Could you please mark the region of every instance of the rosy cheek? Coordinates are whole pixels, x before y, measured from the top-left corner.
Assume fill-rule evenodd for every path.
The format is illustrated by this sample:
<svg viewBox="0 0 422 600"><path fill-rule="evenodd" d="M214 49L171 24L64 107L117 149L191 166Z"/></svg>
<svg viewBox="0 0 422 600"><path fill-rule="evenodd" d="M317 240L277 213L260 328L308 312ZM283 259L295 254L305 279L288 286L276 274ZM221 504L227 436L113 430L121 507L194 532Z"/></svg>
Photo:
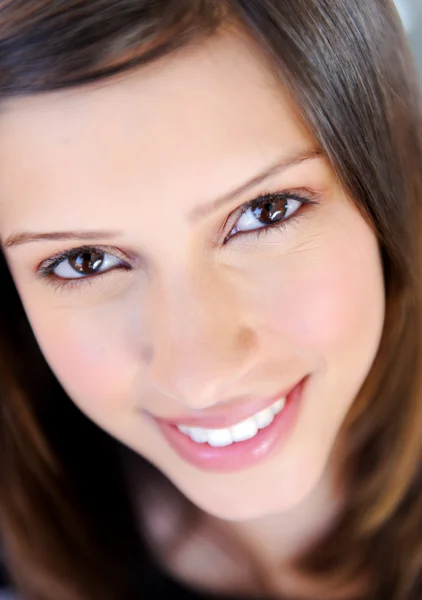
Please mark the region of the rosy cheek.
<svg viewBox="0 0 422 600"><path fill-rule="evenodd" d="M54 324L51 320L47 323L41 318L37 322L37 334L45 356L56 376L67 391L76 401L86 399L90 402L105 402L109 399L121 398L123 385L122 381L125 377L125 357L122 351L123 343L120 337L116 335L116 331L93 314L90 318L86 315L73 315L69 318L60 319Z"/></svg>
<svg viewBox="0 0 422 600"><path fill-rule="evenodd" d="M259 315L259 329L269 335L273 333L284 338L285 345L293 351L311 350L319 353L330 349L345 353L366 336L371 339L377 337L374 328L380 328L383 310L383 282L377 248L372 234L364 230L360 240L360 251L356 253L356 245L345 235L333 236L302 255L280 263L279 271L273 264L270 272L264 272L257 288L262 291L254 297L255 313Z"/></svg>

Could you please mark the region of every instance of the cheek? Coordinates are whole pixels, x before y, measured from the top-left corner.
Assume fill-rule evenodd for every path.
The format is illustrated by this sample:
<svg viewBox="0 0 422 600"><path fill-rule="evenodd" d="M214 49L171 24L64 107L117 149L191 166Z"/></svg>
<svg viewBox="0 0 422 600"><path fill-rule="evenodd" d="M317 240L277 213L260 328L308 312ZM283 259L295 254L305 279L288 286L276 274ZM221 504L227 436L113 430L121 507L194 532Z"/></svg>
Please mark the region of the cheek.
<svg viewBox="0 0 422 600"><path fill-rule="evenodd" d="M119 403L128 392L128 387L133 380L130 364L125 353L125 324L121 318L108 311L107 319L89 311L65 312L58 311L54 317L40 313L30 315L35 333L42 351L51 368L67 393L81 409L91 411L97 408Z"/></svg>
<svg viewBox="0 0 422 600"><path fill-rule="evenodd" d="M333 232L323 234L303 251L284 257L277 266L261 271L259 284L255 288L260 291L253 299L255 313L259 324L257 328L265 335L284 339L286 346L303 354L319 355L327 359L334 351L336 360L342 356L351 356L358 351L358 346L371 357L379 342L384 316L384 285L380 257L375 237L360 216L354 215L354 219L350 220L346 229L337 227Z"/></svg>

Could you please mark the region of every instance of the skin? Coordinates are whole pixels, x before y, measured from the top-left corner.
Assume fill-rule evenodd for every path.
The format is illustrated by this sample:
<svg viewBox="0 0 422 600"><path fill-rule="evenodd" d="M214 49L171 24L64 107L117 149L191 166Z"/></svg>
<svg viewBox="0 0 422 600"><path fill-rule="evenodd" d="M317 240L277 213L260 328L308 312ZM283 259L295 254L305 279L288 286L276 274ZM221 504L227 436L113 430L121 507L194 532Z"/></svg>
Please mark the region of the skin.
<svg viewBox="0 0 422 600"><path fill-rule="evenodd" d="M210 517L225 523L269 565L310 541L334 518L342 491L334 487L335 444L343 421L371 367L380 341L384 317L384 287L377 241L352 200L343 191L328 162L321 154L274 174L205 215L190 213L239 187L273 165L300 153L315 150L315 142L301 121L280 82L276 81L259 52L239 36L222 35L105 84L7 101L0 116L0 235L4 246L9 236L25 231L107 230L117 232L105 241L98 239L29 242L3 249L41 350L67 393L89 418L157 466L179 489ZM267 397L298 382L304 375L310 375L297 425L280 452L254 467L233 473L209 473L185 463L168 445L141 409L168 418L207 413L250 397ZM37 273L37 266L54 254L83 245L106 246L106 252L126 261L133 270L116 269L76 287L55 288ZM239 216L237 209L260 194L287 191L311 193L317 204L300 208L297 219L262 236L237 236L223 243Z"/></svg>

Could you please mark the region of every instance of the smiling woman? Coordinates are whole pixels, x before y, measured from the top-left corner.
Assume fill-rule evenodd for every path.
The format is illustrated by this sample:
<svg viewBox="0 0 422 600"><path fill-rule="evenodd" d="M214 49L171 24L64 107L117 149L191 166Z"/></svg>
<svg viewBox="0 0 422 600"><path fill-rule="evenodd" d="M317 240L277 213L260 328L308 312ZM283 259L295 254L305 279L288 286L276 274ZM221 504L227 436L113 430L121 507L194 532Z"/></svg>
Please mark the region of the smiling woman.
<svg viewBox="0 0 422 600"><path fill-rule="evenodd" d="M422 124L416 78L393 0L178 1L104 0L45 2L9 2L0 11L0 238L2 243L0 341L0 526L6 565L25 600L129 600L141 597L248 597L319 600L419 600L421 596L422 506L421 458L422 422L421 266Z"/></svg>

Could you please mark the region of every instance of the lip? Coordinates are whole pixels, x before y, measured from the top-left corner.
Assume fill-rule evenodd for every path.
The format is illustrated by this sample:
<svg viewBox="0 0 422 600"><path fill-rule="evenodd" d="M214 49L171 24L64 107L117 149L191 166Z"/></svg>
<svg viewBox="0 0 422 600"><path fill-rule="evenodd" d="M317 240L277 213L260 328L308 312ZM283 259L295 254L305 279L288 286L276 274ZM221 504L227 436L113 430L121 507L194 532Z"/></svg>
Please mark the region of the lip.
<svg viewBox="0 0 422 600"><path fill-rule="evenodd" d="M280 450L292 432L298 419L302 402L303 392L307 376L287 392L281 392L271 399L267 399L264 405L258 406L256 412L271 405L274 401L282 397L286 396L286 403L282 411L276 415L272 423L265 428L258 431L255 437L246 441L236 442L226 447L213 447L206 443L197 443L178 429L177 425L197 426L211 429L228 427L243 419L233 420L233 414L228 420L228 414L213 415L208 418L182 418L176 421L154 417L155 422L165 439L180 457L191 464L203 470L223 472L231 472L249 468L273 455ZM253 414L250 410L250 402L248 413L242 418L247 418Z"/></svg>
<svg viewBox="0 0 422 600"><path fill-rule="evenodd" d="M298 384L297 384L281 391L271 397L263 399L255 399L238 402L233 407L224 409L217 408L212 410L206 415L183 416L171 418L161 418L155 417L156 419L168 424L177 426L184 425L190 427L199 427L207 429L211 429L228 428L240 422L269 407L279 399L289 396Z"/></svg>

